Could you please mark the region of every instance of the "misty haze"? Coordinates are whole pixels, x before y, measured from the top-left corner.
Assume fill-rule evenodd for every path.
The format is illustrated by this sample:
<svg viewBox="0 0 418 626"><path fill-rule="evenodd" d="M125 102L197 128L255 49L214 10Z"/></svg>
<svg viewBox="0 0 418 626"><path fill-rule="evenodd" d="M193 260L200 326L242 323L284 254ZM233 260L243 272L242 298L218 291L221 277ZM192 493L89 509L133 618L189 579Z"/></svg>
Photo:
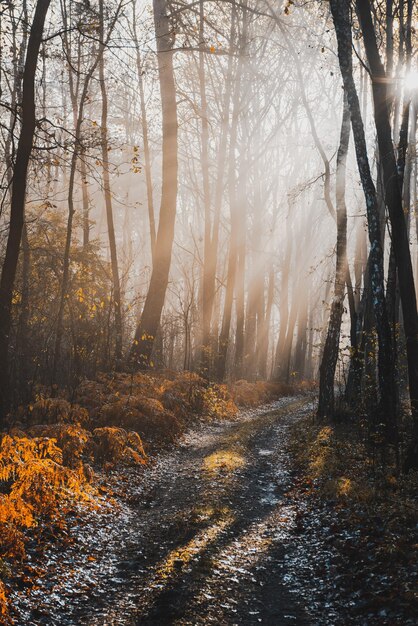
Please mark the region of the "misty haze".
<svg viewBox="0 0 418 626"><path fill-rule="evenodd" d="M417 199L418 5L407 0L1 0L0 19L0 624L23 626L246 625L369 626L416 625L418 558L418 203Z"/></svg>

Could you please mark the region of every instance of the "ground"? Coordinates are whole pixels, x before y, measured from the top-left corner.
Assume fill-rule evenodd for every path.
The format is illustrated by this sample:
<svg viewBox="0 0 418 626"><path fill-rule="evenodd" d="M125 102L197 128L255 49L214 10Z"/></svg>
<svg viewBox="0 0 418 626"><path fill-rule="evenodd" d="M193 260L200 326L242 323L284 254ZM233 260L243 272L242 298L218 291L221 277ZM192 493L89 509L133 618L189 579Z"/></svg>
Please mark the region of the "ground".
<svg viewBox="0 0 418 626"><path fill-rule="evenodd" d="M29 595L17 589L13 599L17 623L27 626L98 626L223 624L227 625L266 624L277 625L414 624L413 619L401 622L381 614L360 617L351 610L356 597L340 590L341 571L346 575L349 564L342 562L332 542L330 511L314 516L300 494L303 487L288 451L288 442L293 426L313 410L312 400L307 396L281 399L268 407L244 412L234 420L202 423L187 432L180 443L157 457L148 469L128 471L122 489L119 476L114 477L118 506L116 515L110 501L107 509L91 513L83 525L76 521L70 532L78 539L64 555L52 546L46 556L47 566Z"/></svg>

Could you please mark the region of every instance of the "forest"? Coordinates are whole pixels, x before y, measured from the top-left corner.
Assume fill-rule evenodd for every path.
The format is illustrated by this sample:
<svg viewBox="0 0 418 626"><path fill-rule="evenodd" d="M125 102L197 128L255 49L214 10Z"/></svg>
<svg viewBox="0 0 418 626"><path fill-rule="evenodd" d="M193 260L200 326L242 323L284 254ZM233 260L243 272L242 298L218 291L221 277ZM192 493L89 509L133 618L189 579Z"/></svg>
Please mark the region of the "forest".
<svg viewBox="0 0 418 626"><path fill-rule="evenodd" d="M418 101L418 4L410 0L0 0L0 624L21 626L206 625L414 626L418 613L418 186L417 135Z"/></svg>

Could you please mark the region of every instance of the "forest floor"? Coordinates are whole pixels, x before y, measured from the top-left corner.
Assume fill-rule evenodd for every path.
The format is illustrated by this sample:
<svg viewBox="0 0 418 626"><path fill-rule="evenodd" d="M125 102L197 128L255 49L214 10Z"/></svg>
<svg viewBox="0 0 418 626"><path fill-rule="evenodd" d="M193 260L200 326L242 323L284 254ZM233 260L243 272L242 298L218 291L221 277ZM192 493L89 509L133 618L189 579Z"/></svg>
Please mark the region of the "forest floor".
<svg viewBox="0 0 418 626"><path fill-rule="evenodd" d="M11 599L16 623L29 626L98 626L215 624L222 625L269 624L274 625L415 624L414 618L397 612L390 600L373 608L367 604L355 611L362 601L355 586L347 584L347 578L355 576L355 557L339 547L349 539L347 530L338 526L338 514L332 504L320 508L309 497L311 489L289 451L294 429L308 419L313 409L312 397L306 395L281 399L266 407L241 412L236 419L201 423L187 431L180 442L156 456L149 467L123 470L106 478L114 491L103 508L75 520L69 531L75 541L63 552L52 543L44 555L45 566L30 590L16 589Z"/></svg>

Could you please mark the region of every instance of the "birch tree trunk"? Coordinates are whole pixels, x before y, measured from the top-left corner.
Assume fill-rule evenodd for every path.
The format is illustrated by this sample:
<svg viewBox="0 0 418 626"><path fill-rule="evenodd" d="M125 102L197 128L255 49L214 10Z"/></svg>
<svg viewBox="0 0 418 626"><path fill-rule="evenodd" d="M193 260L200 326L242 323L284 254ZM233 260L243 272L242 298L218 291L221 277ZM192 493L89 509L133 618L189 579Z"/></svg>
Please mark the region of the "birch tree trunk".
<svg viewBox="0 0 418 626"><path fill-rule="evenodd" d="M384 271L383 254L379 210L375 186L372 179L368 158L363 124L357 92L353 77L352 64L352 36L349 12L350 8L348 0L331 0L331 9L337 38L339 63L345 91L349 106L358 168L365 197L370 245L370 277L376 328L378 339L378 371L379 381L381 418L389 426L394 418L394 371L392 359L391 336L387 312L384 288Z"/></svg>
<svg viewBox="0 0 418 626"><path fill-rule="evenodd" d="M344 292L346 280L347 262L347 213L345 199L345 187L346 165L350 133L350 112L346 95L344 99L342 120L339 147L337 157L336 184L336 208L337 230L336 263L336 268L334 288L334 296L331 306L327 337L325 343L320 368L319 395L319 401L317 414L320 419L327 417L333 417L335 408L334 387L335 370L337 364L344 299Z"/></svg>
<svg viewBox="0 0 418 626"><path fill-rule="evenodd" d="M408 369L409 391L414 422L414 442L408 454L408 466L418 467L418 320L417 305L407 227L403 209L402 194L402 184L398 171L393 146L385 71L380 58L372 18L369 0L357 0L356 4L364 39L364 44L368 61L372 76L372 82L375 122L380 156L382 165L385 190L385 201L388 209L392 231L392 239L395 259L397 268L406 342Z"/></svg>

